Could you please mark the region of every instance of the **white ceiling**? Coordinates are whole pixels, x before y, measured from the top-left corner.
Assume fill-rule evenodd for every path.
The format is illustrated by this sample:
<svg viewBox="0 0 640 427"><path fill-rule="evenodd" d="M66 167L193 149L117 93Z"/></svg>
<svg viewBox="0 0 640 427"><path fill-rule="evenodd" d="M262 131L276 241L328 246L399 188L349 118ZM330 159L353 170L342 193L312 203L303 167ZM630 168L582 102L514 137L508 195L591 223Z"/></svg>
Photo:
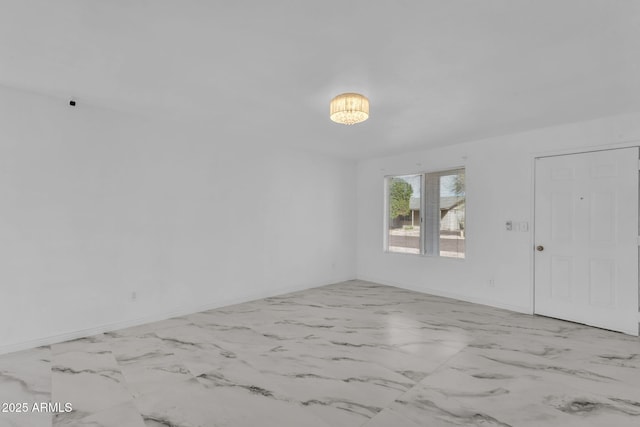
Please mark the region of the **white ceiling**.
<svg viewBox="0 0 640 427"><path fill-rule="evenodd" d="M281 142L340 156L358 158L460 142L557 124L640 110L640 0L330 0L314 1L292 0L0 0L0 84L55 96L63 100L75 97L82 103L188 121L220 134L270 143ZM359 91L371 99L371 117L366 123L349 127L333 123L328 119L329 99L344 91Z"/></svg>

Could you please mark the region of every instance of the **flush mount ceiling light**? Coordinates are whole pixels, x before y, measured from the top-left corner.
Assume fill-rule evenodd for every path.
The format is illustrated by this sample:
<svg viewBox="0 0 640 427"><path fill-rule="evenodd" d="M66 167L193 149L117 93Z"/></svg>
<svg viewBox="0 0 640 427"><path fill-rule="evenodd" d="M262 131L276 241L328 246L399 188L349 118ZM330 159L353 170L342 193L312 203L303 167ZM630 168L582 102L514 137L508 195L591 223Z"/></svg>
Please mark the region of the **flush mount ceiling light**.
<svg viewBox="0 0 640 427"><path fill-rule="evenodd" d="M351 125L362 122L368 119L369 115L369 100L363 95L355 93L343 93L332 99L330 105L330 117L332 121L347 125Z"/></svg>

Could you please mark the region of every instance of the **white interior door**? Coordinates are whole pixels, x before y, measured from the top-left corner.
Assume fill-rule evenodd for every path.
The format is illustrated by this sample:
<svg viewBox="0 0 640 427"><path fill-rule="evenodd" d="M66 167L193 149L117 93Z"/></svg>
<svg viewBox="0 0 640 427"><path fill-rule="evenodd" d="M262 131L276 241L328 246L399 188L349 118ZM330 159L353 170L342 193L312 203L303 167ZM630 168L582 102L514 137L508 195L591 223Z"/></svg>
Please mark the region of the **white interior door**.
<svg viewBox="0 0 640 427"><path fill-rule="evenodd" d="M639 326L638 288L638 173L639 157L638 148L626 148L535 159L535 313L637 335Z"/></svg>

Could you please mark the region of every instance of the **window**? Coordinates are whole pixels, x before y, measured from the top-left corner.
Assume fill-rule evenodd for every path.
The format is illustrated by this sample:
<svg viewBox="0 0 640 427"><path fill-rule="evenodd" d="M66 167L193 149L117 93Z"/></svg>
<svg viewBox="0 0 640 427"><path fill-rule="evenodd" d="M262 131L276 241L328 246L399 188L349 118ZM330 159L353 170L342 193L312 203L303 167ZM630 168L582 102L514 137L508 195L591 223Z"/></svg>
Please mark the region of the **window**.
<svg viewBox="0 0 640 427"><path fill-rule="evenodd" d="M421 253L421 199L422 175L406 175L404 176L388 177L388 250L392 252L397 252L418 254Z"/></svg>
<svg viewBox="0 0 640 427"><path fill-rule="evenodd" d="M386 178L386 217L385 238L386 250L390 252L418 254L457 258L465 258L465 169L455 169L444 171L411 175L391 176Z"/></svg>

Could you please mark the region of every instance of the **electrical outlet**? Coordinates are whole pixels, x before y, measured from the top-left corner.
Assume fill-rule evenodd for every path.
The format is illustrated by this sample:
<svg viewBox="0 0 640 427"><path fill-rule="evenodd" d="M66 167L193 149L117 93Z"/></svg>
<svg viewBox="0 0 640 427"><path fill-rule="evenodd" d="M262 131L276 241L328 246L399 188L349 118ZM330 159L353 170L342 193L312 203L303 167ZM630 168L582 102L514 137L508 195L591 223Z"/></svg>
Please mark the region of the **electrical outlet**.
<svg viewBox="0 0 640 427"><path fill-rule="evenodd" d="M505 226L506 230L508 231L512 231L513 229L513 223L510 219L509 221L506 221Z"/></svg>
<svg viewBox="0 0 640 427"><path fill-rule="evenodd" d="M495 280L493 279L489 279L488 283L489 287L495 287Z"/></svg>

